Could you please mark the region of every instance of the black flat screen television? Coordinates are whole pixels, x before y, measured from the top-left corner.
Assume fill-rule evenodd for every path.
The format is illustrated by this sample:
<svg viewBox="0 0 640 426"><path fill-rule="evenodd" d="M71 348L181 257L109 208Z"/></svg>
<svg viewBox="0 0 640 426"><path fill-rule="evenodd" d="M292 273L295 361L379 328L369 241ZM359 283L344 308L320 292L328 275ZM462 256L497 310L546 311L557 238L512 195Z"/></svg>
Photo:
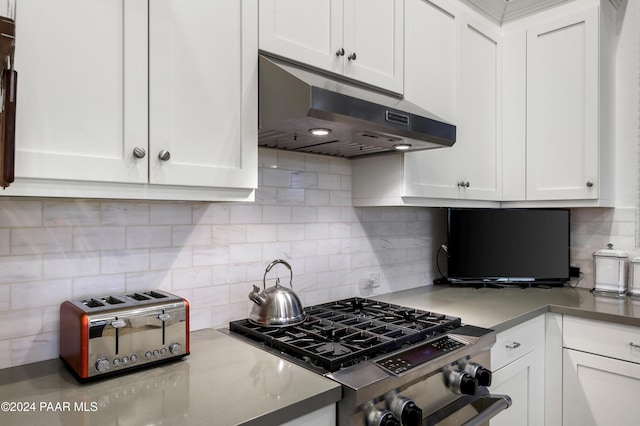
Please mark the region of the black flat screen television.
<svg viewBox="0 0 640 426"><path fill-rule="evenodd" d="M448 208L447 251L448 283L474 284L483 283L502 285L562 285L569 280L570 264L570 209L496 209Z"/></svg>

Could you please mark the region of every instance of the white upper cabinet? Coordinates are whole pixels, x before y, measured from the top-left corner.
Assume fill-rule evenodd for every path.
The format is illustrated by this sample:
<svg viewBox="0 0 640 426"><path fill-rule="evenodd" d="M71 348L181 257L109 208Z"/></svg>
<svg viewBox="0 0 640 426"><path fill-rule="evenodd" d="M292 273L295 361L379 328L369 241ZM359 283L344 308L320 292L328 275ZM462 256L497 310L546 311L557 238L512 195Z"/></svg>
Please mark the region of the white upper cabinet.
<svg viewBox="0 0 640 426"><path fill-rule="evenodd" d="M552 14L547 12L538 17L529 18L523 28L508 29L505 38L509 59L505 58L505 74L510 76L505 84L504 134L506 143L504 159L505 185L505 201L547 202L569 206L604 206L613 204L614 124L615 9L609 1L572 3Z"/></svg>
<svg viewBox="0 0 640 426"><path fill-rule="evenodd" d="M257 182L257 0L216 4L200 0L161 0L150 2L143 0L65 0L54 2L34 0L21 3L16 38L16 67L19 71L16 134L16 180L2 195L66 196L79 197L251 201Z"/></svg>
<svg viewBox="0 0 640 426"><path fill-rule="evenodd" d="M598 8L591 9L536 26L527 30L527 200L584 198L598 198L598 67Z"/></svg>
<svg viewBox="0 0 640 426"><path fill-rule="evenodd" d="M361 159L353 161L353 198L356 205L452 205L479 205L488 202L495 204L501 198L501 162L500 102L501 94L501 39L499 27L490 21L468 12L454 2L438 0L407 0L405 4L405 29L406 33L405 60L405 98L440 119L457 125L457 140L452 148L443 148L407 153L401 159ZM384 193L387 198L375 200L376 194Z"/></svg>
<svg viewBox="0 0 640 426"><path fill-rule="evenodd" d="M266 52L397 93L403 93L404 0L259 0L259 48Z"/></svg>
<svg viewBox="0 0 640 426"><path fill-rule="evenodd" d="M147 2L143 0L120 1L98 0L89 2L81 0L67 0L55 2L44 0L20 2L19 23L16 27L16 67L19 71L16 123L16 187L21 178L35 178L145 183L147 179L147 161L139 162L131 155L136 146L147 147ZM13 185L5 193L13 191Z"/></svg>
<svg viewBox="0 0 640 426"><path fill-rule="evenodd" d="M214 2L203 0L155 0L150 3L150 94L150 139L149 144L150 182L154 184L189 185L231 188L255 188L257 181L257 120L255 92L256 66L242 66L256 62L255 38L256 11L249 8L250 2ZM165 161L160 158L160 152L169 152L170 158Z"/></svg>

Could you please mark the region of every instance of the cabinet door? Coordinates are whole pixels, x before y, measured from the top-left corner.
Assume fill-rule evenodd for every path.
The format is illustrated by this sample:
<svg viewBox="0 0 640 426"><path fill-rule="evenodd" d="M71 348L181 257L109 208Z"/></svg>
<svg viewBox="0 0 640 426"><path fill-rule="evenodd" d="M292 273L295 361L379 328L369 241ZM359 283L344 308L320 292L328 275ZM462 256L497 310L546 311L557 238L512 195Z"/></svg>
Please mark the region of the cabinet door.
<svg viewBox="0 0 640 426"><path fill-rule="evenodd" d="M563 349L563 425L569 426L612 425L622 426L638 424L637 404L640 393L640 364L633 363L568 349Z"/></svg>
<svg viewBox="0 0 640 426"><path fill-rule="evenodd" d="M343 72L343 56L335 54L343 47L343 0L259 0L259 48L264 51L322 69L339 73Z"/></svg>
<svg viewBox="0 0 640 426"><path fill-rule="evenodd" d="M345 76L398 93L403 93L404 61L404 0L345 0L344 9L344 72Z"/></svg>
<svg viewBox="0 0 640 426"><path fill-rule="evenodd" d="M599 130L598 99L599 78L598 73L598 8L590 9L543 24L527 31L527 200L580 199L598 199L598 134Z"/></svg>
<svg viewBox="0 0 640 426"><path fill-rule="evenodd" d="M544 371L541 351L533 351L493 373L492 384L490 388L492 394L504 394L510 396L512 400L512 406L495 417L490 422L491 426L536 425L544 425Z"/></svg>
<svg viewBox="0 0 640 426"><path fill-rule="evenodd" d="M16 37L17 41L15 63L19 73L16 121L16 183L22 178L32 178L120 182L147 182L147 160L139 161L132 154L135 147L147 148L147 0L63 0L59 1L33 0L20 3Z"/></svg>
<svg viewBox="0 0 640 426"><path fill-rule="evenodd" d="M405 8L405 98L440 119L452 123L456 123L456 110L459 58L460 11L456 8L454 3L444 0L406 0ZM456 198L458 193L454 165L454 148L444 148L405 154L405 187L406 195L440 198Z"/></svg>
<svg viewBox="0 0 640 426"><path fill-rule="evenodd" d="M150 139L149 145L150 183L157 184L234 188L256 188L257 181L257 1L212 2L204 0L154 0L150 5ZM158 154L163 151L170 152L170 158L162 160Z"/></svg>
<svg viewBox="0 0 640 426"><path fill-rule="evenodd" d="M499 102L501 95L501 36L497 29L488 24L465 15L463 22L462 31L459 102L456 150L456 182L464 182L460 196L467 199L488 200L501 200L501 148Z"/></svg>

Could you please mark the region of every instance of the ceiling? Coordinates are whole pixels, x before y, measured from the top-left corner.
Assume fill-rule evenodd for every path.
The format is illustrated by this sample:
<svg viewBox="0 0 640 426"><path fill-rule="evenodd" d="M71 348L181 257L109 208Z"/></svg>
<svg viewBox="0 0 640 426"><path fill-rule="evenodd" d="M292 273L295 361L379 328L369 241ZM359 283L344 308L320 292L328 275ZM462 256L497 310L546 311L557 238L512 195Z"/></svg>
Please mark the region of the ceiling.
<svg viewBox="0 0 640 426"><path fill-rule="evenodd" d="M526 16L556 5L570 2L575 0L463 0L485 14L498 23L503 23ZM617 6L624 0L609 0Z"/></svg>

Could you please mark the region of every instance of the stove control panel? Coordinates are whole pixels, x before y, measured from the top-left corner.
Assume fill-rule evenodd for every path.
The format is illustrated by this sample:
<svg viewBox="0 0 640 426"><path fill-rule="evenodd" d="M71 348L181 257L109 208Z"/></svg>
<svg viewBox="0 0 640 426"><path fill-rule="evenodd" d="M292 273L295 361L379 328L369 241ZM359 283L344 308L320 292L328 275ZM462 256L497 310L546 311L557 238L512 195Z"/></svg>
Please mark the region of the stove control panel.
<svg viewBox="0 0 640 426"><path fill-rule="evenodd" d="M418 346L414 346L407 350L379 360L374 363L394 374L398 375L438 357L444 354L452 351L467 344L466 342L447 335Z"/></svg>

